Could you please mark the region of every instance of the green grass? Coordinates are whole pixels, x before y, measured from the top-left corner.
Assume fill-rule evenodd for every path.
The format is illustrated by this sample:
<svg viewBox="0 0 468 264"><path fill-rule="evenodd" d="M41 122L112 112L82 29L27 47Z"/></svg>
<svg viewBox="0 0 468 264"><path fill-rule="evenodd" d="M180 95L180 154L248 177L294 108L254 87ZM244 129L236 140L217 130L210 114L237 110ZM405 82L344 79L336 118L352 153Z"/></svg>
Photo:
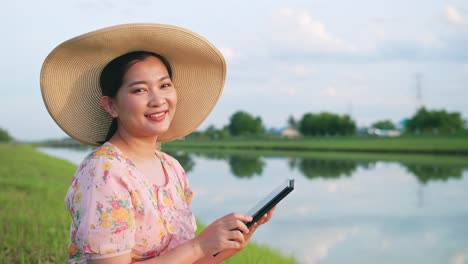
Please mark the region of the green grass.
<svg viewBox="0 0 468 264"><path fill-rule="evenodd" d="M76 166L65 161L50 157L39 152L30 145L18 145L0 144L0 184L1 188L0 197L0 241L1 245L0 252L0 263L66 263L69 234L70 217L64 203L64 197L72 176L75 172ZM294 259L284 257L267 247L251 244L240 253L225 263L295 263Z"/></svg>
<svg viewBox="0 0 468 264"><path fill-rule="evenodd" d="M448 154L459 154L468 155L468 136L464 135L458 136L407 136L392 138L358 137L319 137L290 140L284 139L237 139L215 140L179 140L164 144L164 147L184 149L192 148L197 149L205 148L214 149L238 149L261 150L298 151L331 151L396 153L419 153Z"/></svg>
<svg viewBox="0 0 468 264"><path fill-rule="evenodd" d="M68 230L70 222L69 215L64 203L64 197L71 178L75 170L75 166L66 162L51 158L36 151L33 147L26 145L12 145L0 144L0 185L2 189L0 193L0 207L1 245L0 260L4 263L64 263L67 259Z"/></svg>

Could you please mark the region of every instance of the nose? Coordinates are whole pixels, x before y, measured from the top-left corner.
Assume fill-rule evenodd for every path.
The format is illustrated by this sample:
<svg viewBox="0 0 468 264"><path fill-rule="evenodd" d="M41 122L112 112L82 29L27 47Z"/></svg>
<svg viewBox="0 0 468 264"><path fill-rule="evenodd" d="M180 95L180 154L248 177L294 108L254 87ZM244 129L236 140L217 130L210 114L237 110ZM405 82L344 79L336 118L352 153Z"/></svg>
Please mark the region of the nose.
<svg viewBox="0 0 468 264"><path fill-rule="evenodd" d="M148 103L149 106L152 107L157 107L161 106L165 104L166 100L163 94L159 92L152 89L150 93L150 97Z"/></svg>

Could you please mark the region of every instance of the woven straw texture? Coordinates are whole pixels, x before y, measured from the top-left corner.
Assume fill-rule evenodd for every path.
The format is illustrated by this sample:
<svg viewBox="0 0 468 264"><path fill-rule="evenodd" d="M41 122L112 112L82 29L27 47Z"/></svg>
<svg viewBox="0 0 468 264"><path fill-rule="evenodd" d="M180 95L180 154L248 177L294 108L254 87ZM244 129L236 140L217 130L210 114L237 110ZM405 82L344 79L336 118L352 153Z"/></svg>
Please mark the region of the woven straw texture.
<svg viewBox="0 0 468 264"><path fill-rule="evenodd" d="M158 24L126 24L94 31L71 39L57 46L48 56L43 64L41 72L41 89L44 102L50 114L58 125L71 137L85 144L97 146L104 140L109 128L112 118L100 105L101 91L99 85L99 76L104 66L113 59L123 54L133 51L150 51L164 56L170 62L173 72L172 80L176 88L178 100L176 113L168 131L158 137L158 142L166 142L185 136L193 131L204 121L215 105L222 91L226 74L226 66L224 58L218 50L204 38L188 30L173 26Z"/></svg>

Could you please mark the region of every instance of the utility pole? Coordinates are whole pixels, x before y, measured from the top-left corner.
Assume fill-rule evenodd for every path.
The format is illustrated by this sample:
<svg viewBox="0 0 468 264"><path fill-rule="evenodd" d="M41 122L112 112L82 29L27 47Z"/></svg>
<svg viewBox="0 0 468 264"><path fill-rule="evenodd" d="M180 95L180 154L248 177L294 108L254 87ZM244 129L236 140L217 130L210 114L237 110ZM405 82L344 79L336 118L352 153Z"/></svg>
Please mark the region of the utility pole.
<svg viewBox="0 0 468 264"><path fill-rule="evenodd" d="M416 85L416 106L417 110L424 106L422 99L422 79L423 75L420 73L416 73L414 77L415 77Z"/></svg>

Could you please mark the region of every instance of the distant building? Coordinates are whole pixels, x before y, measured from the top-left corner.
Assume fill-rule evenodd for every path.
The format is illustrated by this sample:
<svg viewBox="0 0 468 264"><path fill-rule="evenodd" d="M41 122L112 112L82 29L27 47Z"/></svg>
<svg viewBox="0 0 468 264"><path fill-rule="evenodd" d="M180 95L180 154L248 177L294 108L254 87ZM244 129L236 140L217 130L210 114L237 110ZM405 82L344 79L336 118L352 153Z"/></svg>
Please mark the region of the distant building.
<svg viewBox="0 0 468 264"><path fill-rule="evenodd" d="M401 136L401 131L399 130L393 130L383 129L371 128L363 127L365 128L361 128L358 130L358 134L368 136L388 137L396 137Z"/></svg>
<svg viewBox="0 0 468 264"><path fill-rule="evenodd" d="M282 130L280 135L281 135L282 138L299 138L301 136L300 132L296 129L292 128L287 128Z"/></svg>

